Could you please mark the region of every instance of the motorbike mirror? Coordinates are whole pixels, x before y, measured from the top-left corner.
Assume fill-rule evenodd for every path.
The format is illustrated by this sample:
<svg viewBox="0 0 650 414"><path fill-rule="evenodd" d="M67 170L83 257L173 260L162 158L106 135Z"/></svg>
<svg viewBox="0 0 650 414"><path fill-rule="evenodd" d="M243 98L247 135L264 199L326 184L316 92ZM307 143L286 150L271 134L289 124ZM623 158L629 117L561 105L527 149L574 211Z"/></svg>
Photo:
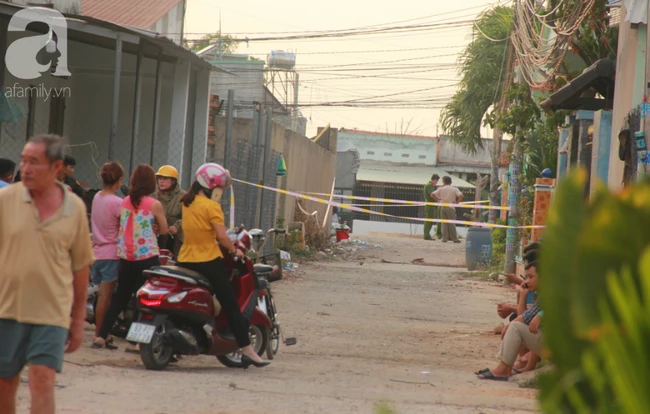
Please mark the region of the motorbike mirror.
<svg viewBox="0 0 650 414"><path fill-rule="evenodd" d="M122 184L120 188L120 190L124 196L128 196L129 192L129 187L127 185L123 184Z"/></svg>
<svg viewBox="0 0 650 414"><path fill-rule="evenodd" d="M250 236L254 238L263 237L264 235L264 231L256 228L249 231Z"/></svg>

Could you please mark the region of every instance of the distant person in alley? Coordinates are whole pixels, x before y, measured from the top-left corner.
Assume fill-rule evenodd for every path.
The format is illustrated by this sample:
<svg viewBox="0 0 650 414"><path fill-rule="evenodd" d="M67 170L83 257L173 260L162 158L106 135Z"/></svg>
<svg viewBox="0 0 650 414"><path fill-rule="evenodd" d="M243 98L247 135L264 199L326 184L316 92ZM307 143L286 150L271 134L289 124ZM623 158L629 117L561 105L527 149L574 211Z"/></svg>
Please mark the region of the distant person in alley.
<svg viewBox="0 0 650 414"><path fill-rule="evenodd" d="M433 194L436 189L438 182L440 178L438 174L433 174L430 181L425 184L424 189L424 200L427 202L435 202ZM425 206L425 217L428 219L440 218L439 207L435 206ZM424 240L435 240L430 233L433 226L433 222L428 221L424 223ZM440 238L440 223L438 223L437 228L437 233Z"/></svg>
<svg viewBox="0 0 650 414"><path fill-rule="evenodd" d="M452 179L448 176L443 176L443 187L437 189L432 195L435 201L439 201L443 203L460 203L463 199L463 195L458 188L452 186ZM456 226L452 223L442 223L442 241L445 242L452 241L455 243L460 243L457 236ZM455 207L441 207L441 219L455 220L456 216Z"/></svg>

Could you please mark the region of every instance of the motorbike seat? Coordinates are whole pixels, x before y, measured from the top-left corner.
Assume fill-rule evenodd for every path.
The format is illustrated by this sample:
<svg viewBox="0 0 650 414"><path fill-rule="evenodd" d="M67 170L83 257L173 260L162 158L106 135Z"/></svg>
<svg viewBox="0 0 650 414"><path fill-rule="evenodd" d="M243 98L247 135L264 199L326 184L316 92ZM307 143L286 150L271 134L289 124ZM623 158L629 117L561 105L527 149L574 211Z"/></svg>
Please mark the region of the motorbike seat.
<svg viewBox="0 0 650 414"><path fill-rule="evenodd" d="M261 275L274 272L273 271L273 267L268 265L262 264L255 264L254 267L254 274L257 275Z"/></svg>
<svg viewBox="0 0 650 414"><path fill-rule="evenodd" d="M258 277L258 281L259 287L261 290L266 289L269 287L269 283L267 279L263 277Z"/></svg>
<svg viewBox="0 0 650 414"><path fill-rule="evenodd" d="M211 292L213 291L210 281L206 277L199 273L179 266L156 266L144 272L146 273L161 276L165 276L180 279L186 278L207 289Z"/></svg>

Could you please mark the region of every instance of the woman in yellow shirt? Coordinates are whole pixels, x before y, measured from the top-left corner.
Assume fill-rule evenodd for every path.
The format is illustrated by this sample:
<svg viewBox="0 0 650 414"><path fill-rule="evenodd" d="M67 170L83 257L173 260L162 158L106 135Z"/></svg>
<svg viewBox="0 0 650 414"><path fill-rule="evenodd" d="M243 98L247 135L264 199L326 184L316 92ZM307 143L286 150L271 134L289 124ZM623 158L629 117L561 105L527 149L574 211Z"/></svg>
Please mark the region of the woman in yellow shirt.
<svg viewBox="0 0 650 414"><path fill-rule="evenodd" d="M243 253L235 248L227 234L224 222L224 215L220 205L211 199L213 190L217 188L224 188L230 185L230 173L218 164L210 163L201 166L195 175L195 180L187 193L181 198L184 236L184 242L178 256L178 265L197 272L208 278L227 318L231 329L242 352L242 365L246 367L252 365L259 367L267 366L270 362L264 362L254 351L250 343L249 332L249 322L242 314L233 289L230 283L219 244L232 254L243 258Z"/></svg>

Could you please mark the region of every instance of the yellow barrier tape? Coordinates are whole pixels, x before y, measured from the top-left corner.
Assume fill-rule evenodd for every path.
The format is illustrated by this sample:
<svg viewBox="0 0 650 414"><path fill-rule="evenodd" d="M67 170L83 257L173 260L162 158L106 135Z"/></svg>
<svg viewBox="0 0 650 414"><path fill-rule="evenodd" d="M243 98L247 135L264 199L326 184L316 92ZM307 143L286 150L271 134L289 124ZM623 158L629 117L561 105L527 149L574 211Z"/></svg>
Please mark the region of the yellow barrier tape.
<svg viewBox="0 0 650 414"><path fill-rule="evenodd" d="M512 226L459 220L439 219L396 216L391 214L361 208L350 204L335 202L309 196L305 194L257 184L233 178L234 181L271 191L323 204L327 204L341 208L373 215L423 222L446 223L489 228L506 228L526 229L543 228L546 226ZM438 203L444 205L448 205L445 203Z"/></svg>
<svg viewBox="0 0 650 414"><path fill-rule="evenodd" d="M401 200L381 198L356 196L342 195L324 193L306 192L294 192L297 194L307 194L319 196L353 200L360 200L387 203L395 203L420 206L432 206L451 207L470 208L490 210L498 210L507 211L511 208L503 206L487 206L476 204L466 204L471 202L459 203L452 203L430 202L419 201Z"/></svg>

